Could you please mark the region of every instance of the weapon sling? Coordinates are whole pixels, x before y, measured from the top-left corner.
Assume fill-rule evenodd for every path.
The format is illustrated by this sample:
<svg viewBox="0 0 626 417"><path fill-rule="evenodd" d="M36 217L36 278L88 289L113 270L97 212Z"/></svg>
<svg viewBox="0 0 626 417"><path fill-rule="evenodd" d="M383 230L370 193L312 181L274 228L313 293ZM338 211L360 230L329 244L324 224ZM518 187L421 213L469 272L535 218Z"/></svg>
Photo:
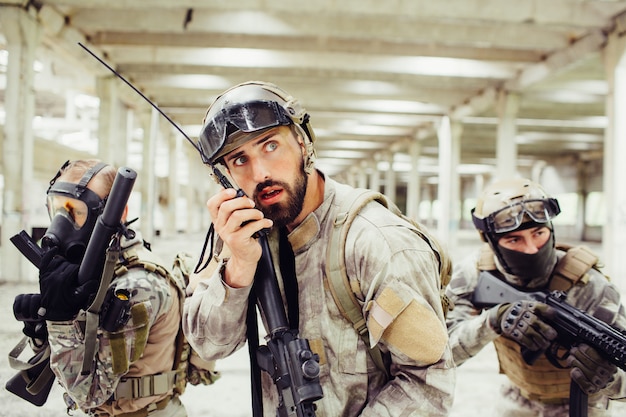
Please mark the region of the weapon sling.
<svg viewBox="0 0 626 417"><path fill-rule="evenodd" d="M82 376L92 371L91 369L95 355L95 349L97 337L97 332L99 325L99 313L106 294L113 277L116 263L119 258L121 250L119 244L119 239L115 238L113 243L107 250L107 255L98 290L94 299L86 312L85 323L85 349L81 371Z"/></svg>

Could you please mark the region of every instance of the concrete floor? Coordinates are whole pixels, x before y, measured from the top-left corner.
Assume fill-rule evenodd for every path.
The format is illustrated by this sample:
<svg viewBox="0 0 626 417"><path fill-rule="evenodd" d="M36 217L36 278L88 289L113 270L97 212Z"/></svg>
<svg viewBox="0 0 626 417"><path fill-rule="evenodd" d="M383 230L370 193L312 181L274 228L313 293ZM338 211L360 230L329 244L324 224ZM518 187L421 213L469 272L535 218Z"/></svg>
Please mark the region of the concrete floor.
<svg viewBox="0 0 626 417"><path fill-rule="evenodd" d="M229 358L219 361L217 368L223 375L213 386L190 386L181 398L187 409L190 417L250 417L250 400L247 349L244 348ZM37 283L32 280L25 283L0 285L0 317L6 318L0 322L0 391L0 417L50 417L66 415L61 389L56 383L47 401L42 407L37 407L6 391L4 387L5 382L16 372L8 366L7 354L21 338L21 324L13 319L12 308L13 299L17 294L38 291ZM490 407L505 377L499 374L494 348L490 345L477 356L458 368L455 402L450 417L484 417L492 415ZM177 235L172 238L158 238L152 242L154 251L168 258L173 258L174 254L182 250L195 254L199 254L205 235ZM460 259L476 248L479 243L475 232L462 233L458 247L453 253L455 260ZM614 403L613 416L626 416L626 403ZM599 250L599 245L591 245L593 249ZM83 413L73 412L76 417Z"/></svg>

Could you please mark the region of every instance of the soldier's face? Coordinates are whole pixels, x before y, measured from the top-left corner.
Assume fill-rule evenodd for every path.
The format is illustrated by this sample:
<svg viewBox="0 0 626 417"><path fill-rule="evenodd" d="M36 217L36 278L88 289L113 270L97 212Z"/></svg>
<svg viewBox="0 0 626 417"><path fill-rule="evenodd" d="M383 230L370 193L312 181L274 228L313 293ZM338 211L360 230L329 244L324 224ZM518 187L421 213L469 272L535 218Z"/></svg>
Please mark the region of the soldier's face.
<svg viewBox="0 0 626 417"><path fill-rule="evenodd" d="M551 230L547 227L543 226L516 231L513 231L506 234L498 241L499 245L507 249L528 254L535 254L549 241Z"/></svg>
<svg viewBox="0 0 626 417"><path fill-rule="evenodd" d="M293 222L302 210L307 186L307 176L304 170L303 147L290 128L285 126L281 126L270 130L249 141L225 156L224 161L229 170L230 174L236 182L255 202L257 208L263 212L265 216L273 220L276 226L283 226Z"/></svg>

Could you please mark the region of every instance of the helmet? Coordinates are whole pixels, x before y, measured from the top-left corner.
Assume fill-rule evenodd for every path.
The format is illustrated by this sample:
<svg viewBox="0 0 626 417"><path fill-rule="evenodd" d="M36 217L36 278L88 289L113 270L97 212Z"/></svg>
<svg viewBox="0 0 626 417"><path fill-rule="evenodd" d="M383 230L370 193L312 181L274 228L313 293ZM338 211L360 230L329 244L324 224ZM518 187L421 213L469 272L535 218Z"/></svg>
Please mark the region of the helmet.
<svg viewBox="0 0 626 417"><path fill-rule="evenodd" d="M86 186L98 172L108 165L101 162L94 164L85 172L78 183L57 181L62 174L74 166L69 160L60 169L51 181L47 193L46 205L51 219L51 223L42 239L42 248L47 249L54 247L59 247L59 253L71 262L79 263L84 254L98 217L103 211L106 201Z"/></svg>
<svg viewBox="0 0 626 417"><path fill-rule="evenodd" d="M557 216L561 211L557 200L549 197L543 188L538 184L523 178L516 178L496 182L485 188L472 212L473 223L485 241L495 239L503 234L518 229L531 227L527 222L543 224L550 223L551 219Z"/></svg>
<svg viewBox="0 0 626 417"><path fill-rule="evenodd" d="M308 170L312 166L315 154L313 149L314 135L308 123L309 116L297 100L274 84L261 81L248 81L229 88L219 96L208 109L203 121L203 126L199 136L198 146L204 164L213 164L217 162L225 155L259 134L264 130L282 125L286 126L295 125L300 132L307 148L307 160L305 166Z"/></svg>
<svg viewBox="0 0 626 417"><path fill-rule="evenodd" d="M478 230L483 240L488 242L505 271L513 276L505 277L511 282L518 285L528 285L532 280L542 284L549 278L556 261L555 239L551 220L560 213L560 208L557 200L548 196L544 189L538 184L523 178L510 179L498 181L485 188L472 212L473 223ZM507 233L539 226L548 227L551 231L550 241L541 247L537 253L527 254L508 249L498 245L499 239Z"/></svg>

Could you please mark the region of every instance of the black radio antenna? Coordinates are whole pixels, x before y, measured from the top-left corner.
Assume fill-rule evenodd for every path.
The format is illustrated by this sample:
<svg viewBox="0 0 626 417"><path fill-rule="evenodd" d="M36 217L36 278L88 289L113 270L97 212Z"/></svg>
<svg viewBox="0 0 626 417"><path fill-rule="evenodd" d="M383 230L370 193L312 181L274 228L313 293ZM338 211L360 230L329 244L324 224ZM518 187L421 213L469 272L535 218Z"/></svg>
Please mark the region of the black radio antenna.
<svg viewBox="0 0 626 417"><path fill-rule="evenodd" d="M212 172L219 183L225 188L235 188L224 174L204 156L202 149L192 141L186 133L165 113L152 101L131 83L118 72L84 45L80 42L77 42L80 46L109 70L130 87L152 106L155 109L188 140L188 141L200 154L203 161L206 160L206 164L210 166Z"/></svg>
<svg viewBox="0 0 626 417"><path fill-rule="evenodd" d="M77 43L92 56L135 91L174 126L192 145L202 156L202 151L176 123L153 102L131 83L126 79L118 72L103 60L95 54L88 48L80 42Z"/></svg>
<svg viewBox="0 0 626 417"><path fill-rule="evenodd" d="M229 179L213 164L205 156L201 148L193 142L185 132L165 113L152 101L131 83L102 59L95 54L88 48L80 42L77 42L81 47L136 92L154 108L187 139L190 144L199 152L204 163L210 166L214 179L225 188L234 188ZM212 237L214 233L214 227L212 223L207 233L203 248L194 272L197 273L206 268L211 258L210 256L205 263L201 268L209 240L211 245L210 253L213 252L214 243ZM238 188L237 193L238 198L245 195L244 191Z"/></svg>

